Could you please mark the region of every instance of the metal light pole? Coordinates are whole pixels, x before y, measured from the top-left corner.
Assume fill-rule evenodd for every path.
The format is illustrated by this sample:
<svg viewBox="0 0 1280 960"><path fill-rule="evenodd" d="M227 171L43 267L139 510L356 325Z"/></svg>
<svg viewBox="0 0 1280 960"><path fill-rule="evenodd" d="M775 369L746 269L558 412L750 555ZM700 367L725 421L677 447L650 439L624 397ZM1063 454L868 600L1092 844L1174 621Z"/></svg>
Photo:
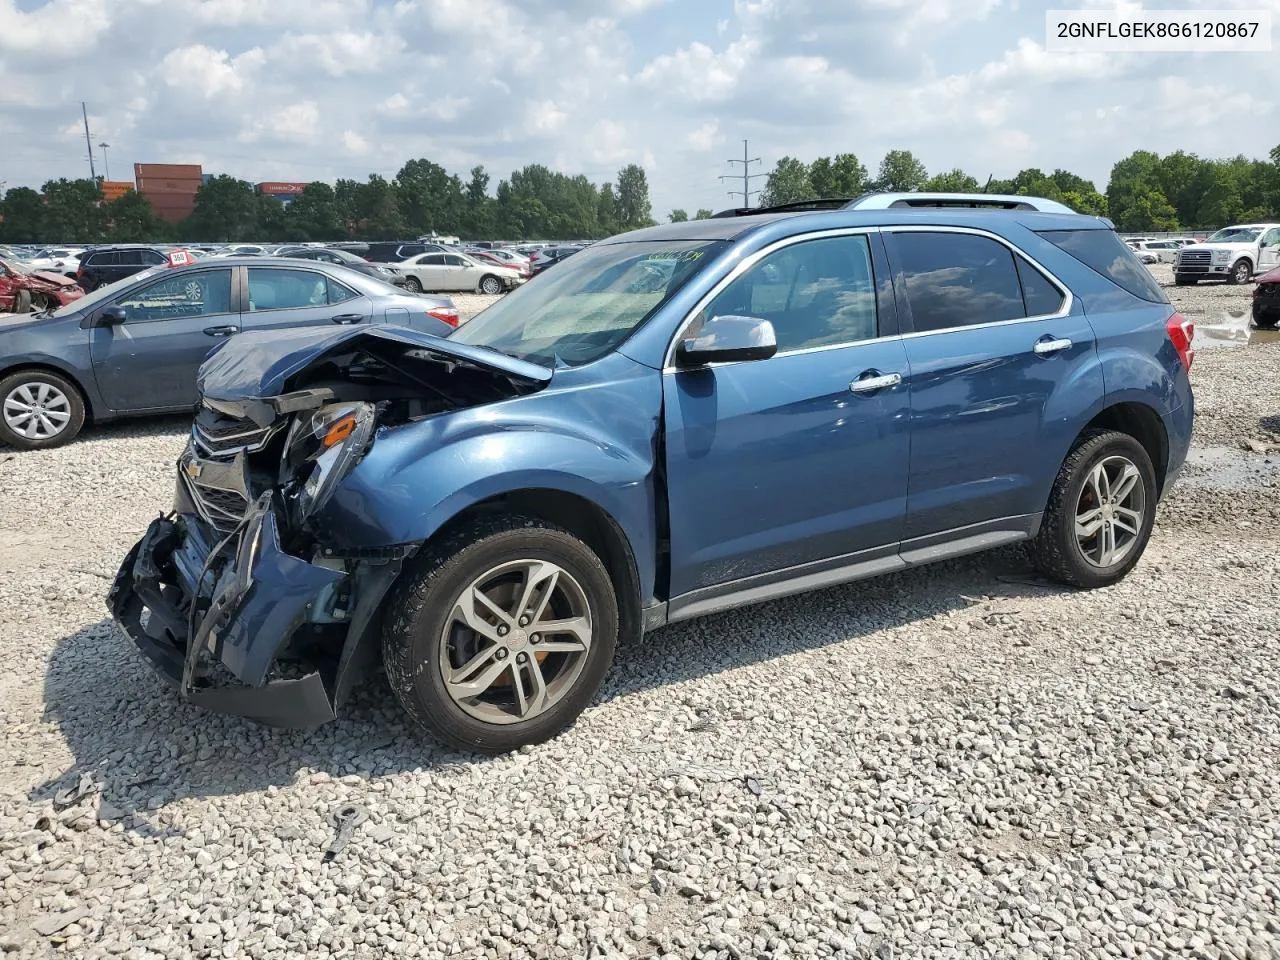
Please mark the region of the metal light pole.
<svg viewBox="0 0 1280 960"><path fill-rule="evenodd" d="M104 179L110 181L109 168L109 164L107 155L107 151L110 145L105 142L98 143L98 145L102 151L102 157L104 165Z"/></svg>

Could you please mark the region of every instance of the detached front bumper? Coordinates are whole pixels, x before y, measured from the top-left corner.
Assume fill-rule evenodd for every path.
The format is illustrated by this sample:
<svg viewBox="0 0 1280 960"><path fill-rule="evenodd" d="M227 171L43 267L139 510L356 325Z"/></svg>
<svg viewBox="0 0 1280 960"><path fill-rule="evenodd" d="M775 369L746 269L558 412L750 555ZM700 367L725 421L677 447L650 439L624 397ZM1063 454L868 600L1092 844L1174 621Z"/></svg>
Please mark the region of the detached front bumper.
<svg viewBox="0 0 1280 960"><path fill-rule="evenodd" d="M107 598L114 619L158 671L188 701L214 711L244 716L272 726L310 727L332 720L372 650L368 640L379 604L400 568L399 559L352 563L347 571L315 565L282 550L271 493L255 502L233 533L224 538L188 512L156 519L125 558Z"/></svg>

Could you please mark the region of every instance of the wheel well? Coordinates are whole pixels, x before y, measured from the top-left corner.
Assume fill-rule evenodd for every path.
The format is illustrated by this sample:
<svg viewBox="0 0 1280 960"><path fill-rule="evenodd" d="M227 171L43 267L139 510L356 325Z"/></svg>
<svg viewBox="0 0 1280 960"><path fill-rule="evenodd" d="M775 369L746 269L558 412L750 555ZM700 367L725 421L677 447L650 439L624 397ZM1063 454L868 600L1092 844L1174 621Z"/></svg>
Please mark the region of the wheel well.
<svg viewBox="0 0 1280 960"><path fill-rule="evenodd" d="M85 424L87 425L92 422L94 412L86 392L75 376L53 365L36 363L27 363L0 370L0 380L6 379L12 375L29 371L42 371L53 374L65 381L75 389L79 395L85 412Z"/></svg>
<svg viewBox="0 0 1280 960"><path fill-rule="evenodd" d="M620 641L639 638L642 626L642 618L639 579L634 558L625 534L609 514L592 501L574 494L552 489L527 489L501 495L475 503L459 513L436 533L436 537L478 516L497 514L515 514L538 518L561 527L580 539L601 559L611 579L619 605Z"/></svg>
<svg viewBox="0 0 1280 960"><path fill-rule="evenodd" d="M1144 404L1133 402L1123 402L1105 409L1091 420L1086 429L1105 429L1118 431L1133 437L1144 447L1155 469L1158 486L1163 490L1168 464L1168 441L1166 429L1158 413Z"/></svg>

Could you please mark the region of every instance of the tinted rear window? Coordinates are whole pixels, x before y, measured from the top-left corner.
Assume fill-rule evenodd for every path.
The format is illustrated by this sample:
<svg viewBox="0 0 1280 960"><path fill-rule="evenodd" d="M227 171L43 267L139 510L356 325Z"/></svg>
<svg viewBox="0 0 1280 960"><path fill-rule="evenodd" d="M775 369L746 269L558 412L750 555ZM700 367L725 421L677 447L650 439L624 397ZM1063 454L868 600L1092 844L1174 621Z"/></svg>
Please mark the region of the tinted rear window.
<svg viewBox="0 0 1280 960"><path fill-rule="evenodd" d="M1136 297L1152 302L1167 303L1167 298L1160 286L1137 258L1133 252L1112 230L1069 230L1040 232L1041 236Z"/></svg>

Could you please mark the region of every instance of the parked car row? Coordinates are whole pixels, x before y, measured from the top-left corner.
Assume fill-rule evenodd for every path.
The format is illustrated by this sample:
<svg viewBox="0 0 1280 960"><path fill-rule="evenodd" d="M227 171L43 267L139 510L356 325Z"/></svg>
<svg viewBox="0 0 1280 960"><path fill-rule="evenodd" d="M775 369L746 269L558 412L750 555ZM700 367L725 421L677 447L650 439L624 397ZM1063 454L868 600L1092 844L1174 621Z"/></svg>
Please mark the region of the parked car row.
<svg viewBox="0 0 1280 960"><path fill-rule="evenodd" d="M123 278L98 284L89 295L72 295L54 308L0 319L0 441L21 449L57 446L74 438L88 417L100 422L130 415L190 410L196 395L196 371L212 347L243 332L309 327L326 332L337 327L366 327L388 324L436 335L451 333L460 320L452 300L404 293L375 277L344 264L281 258L241 257L198 259L177 256Z"/></svg>

